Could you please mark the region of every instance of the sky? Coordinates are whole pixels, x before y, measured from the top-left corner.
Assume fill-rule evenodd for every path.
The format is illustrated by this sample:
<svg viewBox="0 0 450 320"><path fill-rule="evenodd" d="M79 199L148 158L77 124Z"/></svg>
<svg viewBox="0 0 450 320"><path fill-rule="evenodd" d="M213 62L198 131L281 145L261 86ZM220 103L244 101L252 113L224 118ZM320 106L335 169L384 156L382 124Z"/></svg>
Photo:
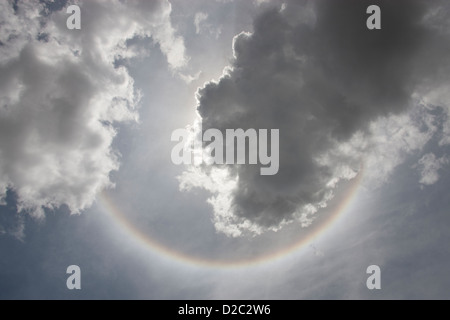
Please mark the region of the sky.
<svg viewBox="0 0 450 320"><path fill-rule="evenodd" d="M444 0L285 0L106 0L84 1L48 0L5 0L0 2L0 253L0 299L449 299L450 237L450 89L450 5ZM181 129L188 133L186 141L195 142L203 137L203 158L211 148L204 133L256 129L261 143L261 129L279 130L279 140L269 139L266 147L278 156L279 167L275 174L261 175L262 159L255 164L221 163L177 164L172 155L179 141L172 134ZM80 266L81 290L67 288L67 267ZM380 266L380 289L368 289L368 266ZM80 7L80 29L68 29L69 5ZM369 5L380 7L380 29L368 29ZM183 153L196 152L195 144L184 146ZM248 143L244 155L255 152Z"/></svg>

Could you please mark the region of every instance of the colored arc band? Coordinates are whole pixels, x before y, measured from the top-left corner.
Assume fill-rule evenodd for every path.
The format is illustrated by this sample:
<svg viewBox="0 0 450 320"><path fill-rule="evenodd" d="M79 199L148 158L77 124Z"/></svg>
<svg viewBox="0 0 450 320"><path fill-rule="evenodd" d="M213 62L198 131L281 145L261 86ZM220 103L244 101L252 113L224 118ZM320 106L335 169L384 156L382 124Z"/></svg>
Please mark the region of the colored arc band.
<svg viewBox="0 0 450 320"><path fill-rule="evenodd" d="M278 250L255 257L237 260L228 260L198 257L187 254L169 247L159 242L133 224L120 209L106 192L103 192L100 197L100 202L103 207L113 218L124 232L144 246L154 252L183 263L187 263L192 265L215 268L237 268L261 264L267 262L276 260L295 252L309 244L331 227L351 203L355 196L362 180L363 172L363 165L355 178L352 179L350 187L342 197L341 201L337 205L329 216L317 226L311 226L314 231L297 241Z"/></svg>

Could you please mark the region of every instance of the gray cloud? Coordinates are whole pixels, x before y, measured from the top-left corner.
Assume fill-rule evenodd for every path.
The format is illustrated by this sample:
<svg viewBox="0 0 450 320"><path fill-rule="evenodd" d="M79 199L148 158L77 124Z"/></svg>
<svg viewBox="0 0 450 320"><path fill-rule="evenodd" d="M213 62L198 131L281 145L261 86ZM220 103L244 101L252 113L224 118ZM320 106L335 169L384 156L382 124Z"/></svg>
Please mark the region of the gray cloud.
<svg viewBox="0 0 450 320"><path fill-rule="evenodd" d="M136 106L139 100L139 94L134 88L134 82L124 67L115 65L116 59L128 59L140 53L127 48L127 40L138 37L152 37L165 55L172 70L180 69L186 62L183 39L176 36L170 21L171 6L167 0L155 1L93 1L78 3L81 8L81 30L68 30L66 26L67 10L52 11L42 3L35 1L18 1L16 5L6 1L0 3L0 105L0 198L5 198L8 187L18 194L18 209L28 211L37 216L43 216L43 208L57 208L65 203L72 212L78 212L90 206L100 190L112 185L109 178L110 172L119 168L119 155L110 147L116 133L115 124L137 120Z"/></svg>
<svg viewBox="0 0 450 320"><path fill-rule="evenodd" d="M219 82L210 82L198 91L198 111L201 118L203 131L212 128L220 129L255 128L280 129L280 170L276 176L259 176L259 166L218 166L211 168L189 169L181 178L181 188L202 187L215 194L210 200L215 210L214 220L217 229L231 235L239 235L246 229L257 233L266 228L276 228L298 217L303 225L309 225L313 216L333 195L333 189L339 180L354 178L363 160L371 165L384 167L383 176L404 160L404 155L421 149L429 140L436 128L426 120L430 115L427 110L418 109L413 112L411 108L438 83L449 85L445 74L436 75L440 61L448 61L448 50L440 42L448 37L430 24L430 15L442 4L438 2L410 1L322 1L291 1L267 11L255 19L252 33L242 33L235 37L233 45L235 58ZM366 28L366 8L372 4L380 5L382 12L382 29L371 31ZM389 160L387 164L377 164L375 160L382 160L381 153ZM230 176L216 174L224 169ZM389 133L395 138L390 141Z"/></svg>

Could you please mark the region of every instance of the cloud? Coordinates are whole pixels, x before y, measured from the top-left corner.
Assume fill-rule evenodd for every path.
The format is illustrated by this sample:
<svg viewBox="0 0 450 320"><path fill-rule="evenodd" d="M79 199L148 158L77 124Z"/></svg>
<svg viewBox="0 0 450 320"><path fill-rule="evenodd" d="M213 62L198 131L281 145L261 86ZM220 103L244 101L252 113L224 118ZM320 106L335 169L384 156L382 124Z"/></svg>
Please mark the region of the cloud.
<svg viewBox="0 0 450 320"><path fill-rule="evenodd" d="M0 216L0 236L8 235L13 237L22 242L25 238L25 223L23 217L19 215L12 216L10 217L5 217L7 216L3 214L1 215Z"/></svg>
<svg viewBox="0 0 450 320"><path fill-rule="evenodd" d="M203 132L211 127L221 130L242 128L280 129L280 170L275 176L260 176L258 165L219 165L189 169L180 177L182 189L191 186L203 188L213 193L209 201L213 206L215 229L232 236L238 236L244 233L259 233L269 229L277 229L293 220L300 220L305 227L314 220L314 216L334 195L333 190L340 181L353 179L363 165L373 181L385 181L394 168L405 160L411 153L420 151L436 132L437 128L433 121L433 106L421 100L436 87L449 88L448 70L439 62L448 61L448 35L434 28L429 15L445 4L441 2L405 1L290 1L266 11L254 20L253 33L243 32L235 37L233 43L234 59L218 82L211 82L199 89L197 110L201 119ZM366 28L366 7L377 3L382 9L382 29L373 31ZM215 185L218 174L225 188ZM235 182L233 189L226 181Z"/></svg>
<svg viewBox="0 0 450 320"><path fill-rule="evenodd" d="M14 190L18 197L18 210L28 211L37 216L43 216L43 208L56 208L64 204L74 213L89 207L101 190L111 186L109 174L119 168L119 155L111 147L116 131L116 124L138 120L136 108L140 97L126 68L116 64L118 60L131 58L137 54L127 48L127 40L138 37L152 37L166 57L169 65L174 71L186 64L183 40L177 36L170 22L171 5L167 0L156 1L92 1L76 2L81 8L81 30L68 30L66 26L67 15L65 8L56 11L51 10L53 3L43 3L35 1L1 2L0 7L0 110L0 198L4 199L8 188Z"/></svg>
<svg viewBox="0 0 450 320"><path fill-rule="evenodd" d="M199 34L201 31L201 26L200 26L202 22L206 20L208 18L208 14L207 14L203 12L198 12L197 14L196 12L194 19L194 23L196 30L196 34Z"/></svg>
<svg viewBox="0 0 450 320"><path fill-rule="evenodd" d="M222 32L222 26L215 27L210 23L206 21L210 18L208 14L203 12L197 12L194 17L194 24L196 32L197 35L207 33L214 36L217 39L220 35Z"/></svg>
<svg viewBox="0 0 450 320"><path fill-rule="evenodd" d="M419 169L421 177L419 182L424 185L431 185L435 183L439 180L439 176L438 172L442 167L444 165L449 163L449 159L446 157L435 158L437 157L432 153L427 153L419 159L418 164Z"/></svg>
<svg viewBox="0 0 450 320"><path fill-rule="evenodd" d="M380 118L369 125L366 133L359 132L346 142L341 142L327 152L320 160L328 167L334 167L337 174L346 167L340 169L339 162L348 165L357 159L361 159L363 166L368 170L364 170L364 181L373 188L379 187L386 182L396 167L403 163L407 158L415 153L419 153L435 136L441 123L440 114L435 107L418 104L399 114Z"/></svg>
<svg viewBox="0 0 450 320"><path fill-rule="evenodd" d="M254 0L255 5L259 5L258 6L268 2L271 0Z"/></svg>
<svg viewBox="0 0 450 320"><path fill-rule="evenodd" d="M187 84L189 84L193 82L194 81L198 80L201 75L202 75L202 71L198 71L197 73L193 75L189 74L184 74L180 73L178 74L179 78L185 82Z"/></svg>

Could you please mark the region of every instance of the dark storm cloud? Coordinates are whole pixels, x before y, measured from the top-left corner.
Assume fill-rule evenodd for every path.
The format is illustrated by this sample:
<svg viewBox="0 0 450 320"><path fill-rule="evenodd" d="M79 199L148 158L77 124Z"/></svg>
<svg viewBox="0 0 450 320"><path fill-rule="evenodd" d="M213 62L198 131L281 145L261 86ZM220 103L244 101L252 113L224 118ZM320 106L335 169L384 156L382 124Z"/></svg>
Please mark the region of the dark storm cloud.
<svg viewBox="0 0 450 320"><path fill-rule="evenodd" d="M412 97L419 85L436 71L419 67L424 61L425 46L437 44L429 40L436 31L423 22L437 3L421 1L344 1L323 0L319 1L293 1L265 12L255 20L253 34L242 33L235 38L233 67L217 82L209 82L198 93L198 111L203 120L203 131L212 128L224 129L250 128L280 129L280 170L275 176L260 176L258 166L227 166L238 178L237 187L231 195L230 209L234 218L248 220L257 225L265 227L275 226L307 211L308 206L321 207L329 197L336 179L350 179L358 171L361 157L346 159L337 152L330 153L358 133L365 137L370 136L369 125L379 118L401 113L413 104ZM374 4L381 8L381 30L370 30L366 27L367 7ZM434 58L447 58L448 53L438 46L434 51ZM438 67L428 62L428 66Z"/></svg>

